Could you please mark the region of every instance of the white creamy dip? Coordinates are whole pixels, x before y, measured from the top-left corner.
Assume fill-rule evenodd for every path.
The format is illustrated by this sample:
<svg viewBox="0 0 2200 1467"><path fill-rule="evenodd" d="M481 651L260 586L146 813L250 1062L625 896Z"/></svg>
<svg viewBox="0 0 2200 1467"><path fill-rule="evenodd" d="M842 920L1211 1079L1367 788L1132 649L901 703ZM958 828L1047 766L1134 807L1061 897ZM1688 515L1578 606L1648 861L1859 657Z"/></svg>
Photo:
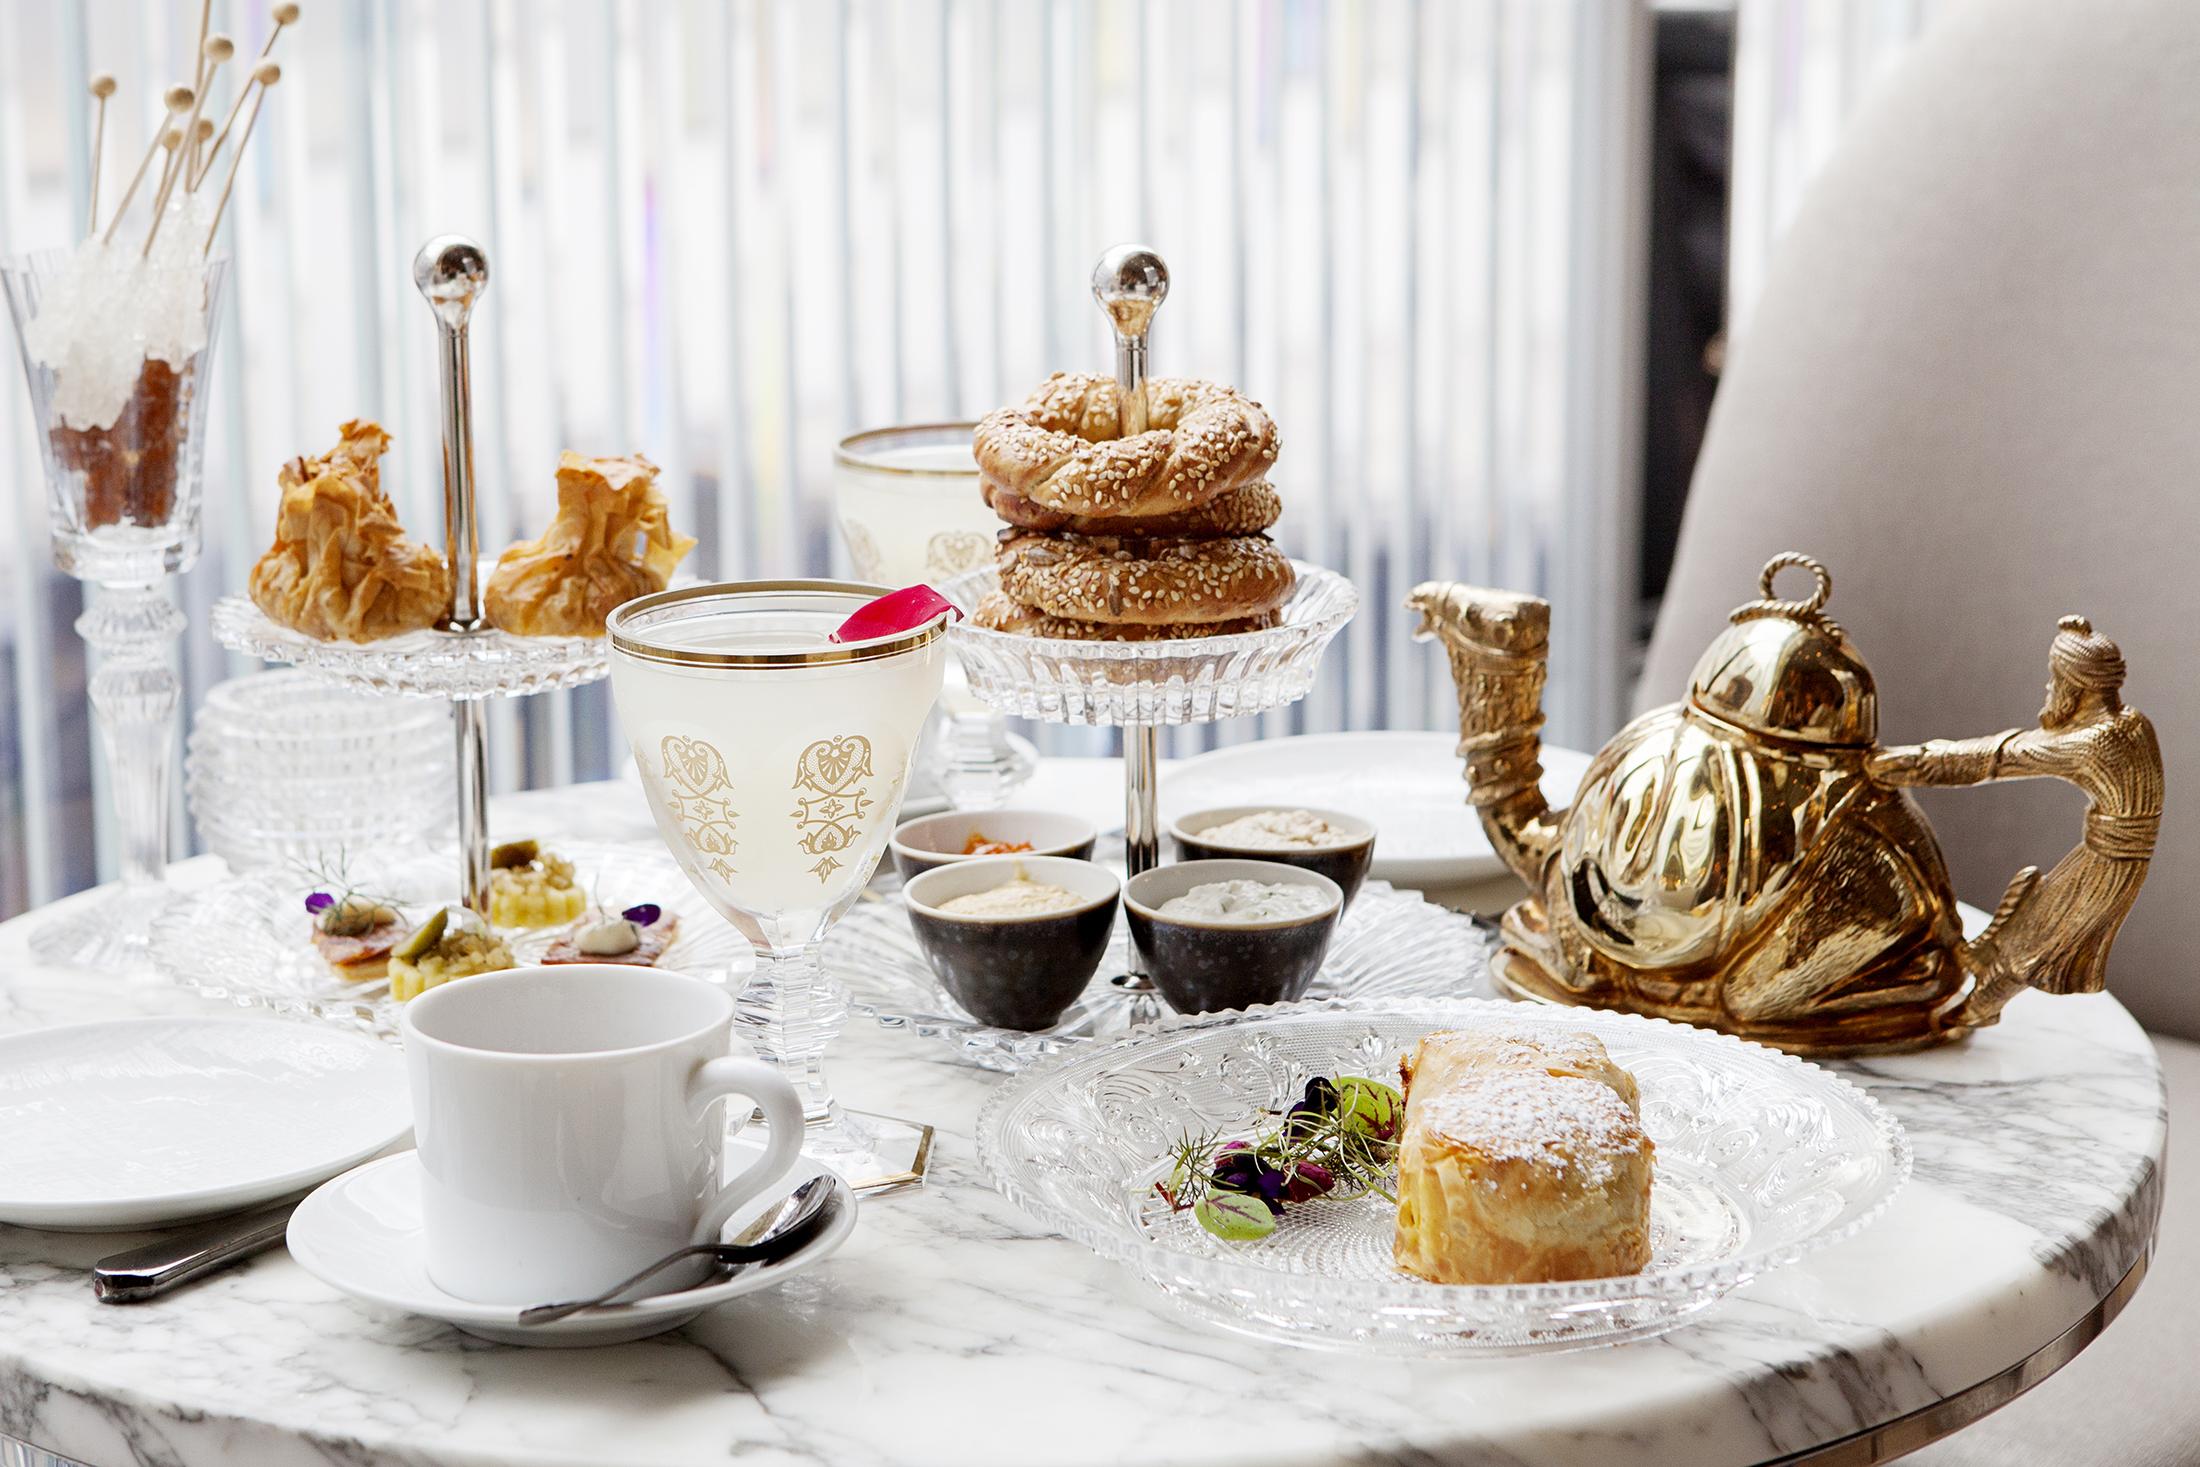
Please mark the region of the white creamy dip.
<svg viewBox="0 0 2200 1467"><path fill-rule="evenodd" d="M635 923L623 917L615 917L597 921L583 927L575 938L575 949L582 954L596 956L616 956L632 952L641 945L640 931Z"/></svg>
<svg viewBox="0 0 2200 1467"><path fill-rule="evenodd" d="M1308 810L1276 810L1259 811L1193 833L1193 838L1206 843L1246 849L1307 850L1332 848L1354 844L1358 837Z"/></svg>
<svg viewBox="0 0 2200 1467"><path fill-rule="evenodd" d="M995 887L955 897L941 904L939 910L948 914L979 916L1035 916L1070 910L1086 904L1086 899L1060 886L1034 882L1022 876Z"/></svg>
<svg viewBox="0 0 2200 1467"><path fill-rule="evenodd" d="M1289 920L1316 915L1332 906L1326 893L1310 885L1262 882L1239 879L1197 886L1162 904L1158 910L1162 916L1203 922L1253 924Z"/></svg>

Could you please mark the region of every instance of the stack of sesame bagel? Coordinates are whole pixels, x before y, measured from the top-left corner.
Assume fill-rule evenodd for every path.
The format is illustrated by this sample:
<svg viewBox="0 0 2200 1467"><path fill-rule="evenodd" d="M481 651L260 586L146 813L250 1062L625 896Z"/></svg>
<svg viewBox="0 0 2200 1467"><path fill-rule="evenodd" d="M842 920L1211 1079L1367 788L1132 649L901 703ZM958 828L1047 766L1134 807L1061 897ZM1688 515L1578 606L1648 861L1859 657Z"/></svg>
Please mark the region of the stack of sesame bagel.
<svg viewBox="0 0 2200 1467"><path fill-rule="evenodd" d="M1145 386L1145 431L1126 434L1121 393L1112 376L1058 372L1017 406L994 411L977 424L974 446L987 502L1006 523L997 552L999 590L986 596L974 613L975 624L996 630L1083 640L1168 640L1255 630L1272 625L1294 586L1292 562L1264 534L1281 515L1280 499L1263 477L1278 453L1275 425L1262 408L1230 387L1191 379L1154 379Z"/></svg>

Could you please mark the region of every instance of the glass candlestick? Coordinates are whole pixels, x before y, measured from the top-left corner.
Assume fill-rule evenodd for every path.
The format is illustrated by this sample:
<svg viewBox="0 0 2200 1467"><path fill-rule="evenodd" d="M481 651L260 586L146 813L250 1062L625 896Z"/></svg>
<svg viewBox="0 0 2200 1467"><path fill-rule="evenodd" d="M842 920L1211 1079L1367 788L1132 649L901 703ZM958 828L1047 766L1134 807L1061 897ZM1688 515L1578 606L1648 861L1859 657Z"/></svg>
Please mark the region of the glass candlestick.
<svg viewBox="0 0 2200 1467"><path fill-rule="evenodd" d="M873 429L842 439L835 452L834 511L857 576L864 580L897 587L923 582L935 584L990 562L1001 523L984 498L972 444L974 422L954 422ZM1005 718L972 695L959 667L950 664L937 709L918 752L915 772L958 809L996 808L1033 775L1036 763L1026 746L1011 738Z"/></svg>
<svg viewBox="0 0 2200 1467"><path fill-rule="evenodd" d="M834 643L829 634L884 587L829 581L721 583L658 593L624 603L608 618L614 703L667 848L699 893L751 942L757 965L737 1004L739 1031L802 1094L810 1133L804 1150L859 1185L918 1179L931 1137L928 1126L841 1110L824 1082L823 1055L847 1015L846 991L819 963L819 948L829 927L860 897L890 837L914 749L942 682L946 610L917 628L866 641Z"/></svg>
<svg viewBox="0 0 2200 1467"><path fill-rule="evenodd" d="M88 911L49 920L30 937L42 961L69 966L144 968L150 922L162 904L179 691L172 650L185 625L165 583L195 562L199 547L207 398L226 262L166 250L144 260L134 246L86 242L74 249L36 254L0 265L0 280L15 325L45 471L55 565L97 589L75 626L97 658L89 695L108 771L122 889Z"/></svg>

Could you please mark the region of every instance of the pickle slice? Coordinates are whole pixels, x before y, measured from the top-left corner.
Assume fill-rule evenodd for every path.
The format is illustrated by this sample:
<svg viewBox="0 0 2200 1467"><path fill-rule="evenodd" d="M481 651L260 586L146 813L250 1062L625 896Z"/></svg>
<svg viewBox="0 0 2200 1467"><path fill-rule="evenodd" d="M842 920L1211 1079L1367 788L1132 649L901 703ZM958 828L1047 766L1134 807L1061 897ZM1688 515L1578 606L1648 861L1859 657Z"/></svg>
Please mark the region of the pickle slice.
<svg viewBox="0 0 2200 1467"><path fill-rule="evenodd" d="M502 843L494 847L490 853L489 861L492 868L501 869L524 867L533 863L539 857L539 843L532 838Z"/></svg>
<svg viewBox="0 0 2200 1467"><path fill-rule="evenodd" d="M448 923L448 909L440 908L435 911L393 951L392 958L408 962L416 962L433 950L443 937Z"/></svg>

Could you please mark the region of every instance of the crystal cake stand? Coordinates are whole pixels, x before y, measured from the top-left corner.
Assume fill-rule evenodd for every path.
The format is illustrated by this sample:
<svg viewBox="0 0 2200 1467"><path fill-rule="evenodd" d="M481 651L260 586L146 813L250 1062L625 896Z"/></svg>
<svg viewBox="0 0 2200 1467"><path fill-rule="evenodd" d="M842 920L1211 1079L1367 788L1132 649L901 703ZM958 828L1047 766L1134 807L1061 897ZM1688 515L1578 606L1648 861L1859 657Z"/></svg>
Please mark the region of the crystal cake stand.
<svg viewBox="0 0 2200 1467"><path fill-rule="evenodd" d="M608 653L604 637L519 637L492 627L484 616L484 591L495 561L480 556L477 502L473 479L469 336L470 314L488 287L488 263L478 244L458 236L439 236L425 244L414 261L414 281L438 320L446 556L452 583L451 602L439 626L365 644L325 641L275 624L245 597L224 597L213 610L212 631L225 647L270 661L286 663L338 683L369 691L448 700L452 705L456 747L459 891L466 906L486 917L490 898L484 699L497 696L524 696L588 683L608 676Z"/></svg>
<svg viewBox="0 0 2200 1467"><path fill-rule="evenodd" d="M1357 610L1358 596L1350 582L1328 570L1294 562L1298 580L1276 626L1257 632L1142 643L1064 640L998 632L973 626L968 616L998 581L991 566L967 572L941 588L966 614L949 632L974 695L999 710L1048 722L1122 727L1125 768L1125 866L1133 878L1160 863L1156 804L1159 727L1252 715L1291 703L1308 694L1323 650ZM1122 430L1132 435L1145 429L1148 337L1156 312L1169 293L1169 271L1157 253L1144 245L1122 244L1105 251L1091 274L1092 295L1112 326ZM1151 992L1151 983L1133 967L1118 980L1132 992Z"/></svg>

